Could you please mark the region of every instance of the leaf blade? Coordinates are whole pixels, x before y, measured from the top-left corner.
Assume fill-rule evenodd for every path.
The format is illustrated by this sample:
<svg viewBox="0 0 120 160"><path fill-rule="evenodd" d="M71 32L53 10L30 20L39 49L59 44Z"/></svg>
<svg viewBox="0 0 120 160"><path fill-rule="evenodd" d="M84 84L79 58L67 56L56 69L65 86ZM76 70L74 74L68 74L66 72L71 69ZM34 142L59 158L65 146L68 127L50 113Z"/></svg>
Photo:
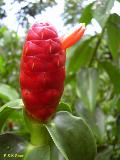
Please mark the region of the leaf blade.
<svg viewBox="0 0 120 160"><path fill-rule="evenodd" d="M119 56L120 52L120 16L116 14L112 14L109 19L108 23L107 24L107 29L108 41L108 45L113 57L115 58Z"/></svg>
<svg viewBox="0 0 120 160"><path fill-rule="evenodd" d="M104 27L104 26L108 19L110 14L110 12L114 4L114 1L116 0L102 0L100 1L95 1L94 5L93 6L93 17L99 22L102 27Z"/></svg>
<svg viewBox="0 0 120 160"><path fill-rule="evenodd" d="M8 85L4 84L0 84L0 98L4 99L2 100L10 101L16 99L20 98L19 97L19 96L15 89Z"/></svg>
<svg viewBox="0 0 120 160"><path fill-rule="evenodd" d="M83 68L79 71L81 72L78 72L77 77L77 83L78 91L80 94L82 100L86 108L87 108L91 111L93 111L95 107L96 103L96 99L99 83L99 79L97 70L94 68Z"/></svg>
<svg viewBox="0 0 120 160"><path fill-rule="evenodd" d="M74 116L67 112L58 112L55 117L51 124L46 125L47 128L53 140L57 147L66 159L67 160L87 160L94 159L96 152L96 146L95 141L93 135L91 131L84 121L80 118ZM77 127L77 131L76 129ZM72 134L72 138L71 136ZM89 147L90 146L92 147Z"/></svg>
<svg viewBox="0 0 120 160"><path fill-rule="evenodd" d="M117 93L119 94L120 92L120 82L119 84L120 80L120 71L118 67L117 67L109 61L104 61L100 62L100 63L105 70L108 74L113 85L116 92Z"/></svg>
<svg viewBox="0 0 120 160"><path fill-rule="evenodd" d="M11 101L7 103L0 108L0 132L6 120L13 111L21 109L23 106L22 100L20 99L16 99L18 100Z"/></svg>

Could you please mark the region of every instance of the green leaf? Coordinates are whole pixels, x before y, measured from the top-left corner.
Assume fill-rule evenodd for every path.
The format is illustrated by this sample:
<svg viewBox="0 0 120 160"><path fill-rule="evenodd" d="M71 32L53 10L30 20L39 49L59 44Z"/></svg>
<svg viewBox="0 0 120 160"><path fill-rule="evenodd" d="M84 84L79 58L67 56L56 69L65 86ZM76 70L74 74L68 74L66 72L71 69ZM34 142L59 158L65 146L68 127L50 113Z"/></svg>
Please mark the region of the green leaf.
<svg viewBox="0 0 120 160"><path fill-rule="evenodd" d="M51 155L49 156L51 156L51 160L65 160L63 156L60 152L55 145L53 141L52 140L52 144L50 146L50 151Z"/></svg>
<svg viewBox="0 0 120 160"><path fill-rule="evenodd" d="M64 156L66 160L93 160L95 156L96 152L96 147L95 140L91 131L85 122L82 118L76 117L67 112L63 111L61 112L57 112L57 113L52 121L48 124L46 126L53 140L57 147L63 155Z"/></svg>
<svg viewBox="0 0 120 160"><path fill-rule="evenodd" d="M80 18L79 22L85 23L86 25L90 23L92 18L92 9L93 3L90 3L90 4L86 6L82 12L82 14Z"/></svg>
<svg viewBox="0 0 120 160"><path fill-rule="evenodd" d="M74 73L80 69L81 67L88 66L91 60L94 53L94 47L96 44L96 42L97 36L92 36L94 37L91 37L81 40L78 44L74 46L72 50L71 49L72 54L69 58L68 56L67 69L67 73Z"/></svg>
<svg viewBox="0 0 120 160"><path fill-rule="evenodd" d="M116 138L119 143L120 141L120 114L118 114L116 121Z"/></svg>
<svg viewBox="0 0 120 160"><path fill-rule="evenodd" d="M77 116L79 116L86 120L87 124L88 123L92 130L95 136L98 143L100 144L104 143L104 138L106 134L105 131L105 116L101 109L98 107L96 107L94 112L90 112L89 110L85 108L82 102L78 101L76 104L75 108Z"/></svg>
<svg viewBox="0 0 120 160"><path fill-rule="evenodd" d="M55 145L54 144L53 142L50 147L51 153L51 160L59 160L58 156L59 158L59 151Z"/></svg>
<svg viewBox="0 0 120 160"><path fill-rule="evenodd" d="M80 93L81 98L86 108L87 108L92 111L94 110L96 103L96 99L98 88L99 82L99 78L97 70L94 68L83 68L79 71L81 72L78 72L77 77L77 83L78 93Z"/></svg>
<svg viewBox="0 0 120 160"><path fill-rule="evenodd" d="M4 124L3 132L5 130L6 132L6 129L16 133L17 131L17 134L22 135L27 135L28 133L28 132L23 116L23 110L22 109L18 110L16 112L16 110L11 113L8 118L5 125ZM12 127L8 124L11 123L13 124Z"/></svg>
<svg viewBox="0 0 120 160"><path fill-rule="evenodd" d="M0 73L4 73L5 71L5 61L3 57L1 55L0 58Z"/></svg>
<svg viewBox="0 0 120 160"><path fill-rule="evenodd" d="M62 102L60 102L58 106L57 111L65 111L72 112L70 105L66 103Z"/></svg>
<svg viewBox="0 0 120 160"><path fill-rule="evenodd" d="M93 17L99 22L102 27L104 27L104 26L108 19L110 14L110 12L114 4L114 1L116 0L101 0L99 1L95 1L94 5L93 6Z"/></svg>
<svg viewBox="0 0 120 160"><path fill-rule="evenodd" d="M4 99L2 100L10 101L16 99L20 98L19 97L19 96L15 89L11 87L8 85L4 84L0 84L0 98Z"/></svg>
<svg viewBox="0 0 120 160"><path fill-rule="evenodd" d="M24 160L38 160L36 159L43 160L50 160L50 147L47 145L39 147L41 146L36 147L38 146L35 147L30 145L29 145L26 152Z"/></svg>
<svg viewBox="0 0 120 160"><path fill-rule="evenodd" d="M4 33L7 31L7 27L3 26L0 28L0 38L2 38Z"/></svg>
<svg viewBox="0 0 120 160"><path fill-rule="evenodd" d="M108 24L107 22L107 27L108 41L109 48L112 54L112 55L114 58L119 56L120 52L120 16L116 14L112 14L109 19Z"/></svg>
<svg viewBox="0 0 120 160"><path fill-rule="evenodd" d="M21 109L23 106L22 100L20 99L16 99L18 100L11 101L4 105L0 108L0 132L6 120L13 111Z"/></svg>
<svg viewBox="0 0 120 160"><path fill-rule="evenodd" d="M14 160L23 160L24 154L27 144L27 142L22 138L18 136L8 133L0 135L0 159L3 160L9 160L7 159ZM11 156L13 157L8 157Z"/></svg>
<svg viewBox="0 0 120 160"><path fill-rule="evenodd" d="M110 61L104 61L100 62L100 63L108 74L113 85L115 89L116 93L120 93L120 70L117 66L113 65Z"/></svg>
<svg viewBox="0 0 120 160"><path fill-rule="evenodd" d="M98 153L95 159L96 160L110 160L111 158L112 152L113 150L111 146L110 147L103 150L102 152Z"/></svg>

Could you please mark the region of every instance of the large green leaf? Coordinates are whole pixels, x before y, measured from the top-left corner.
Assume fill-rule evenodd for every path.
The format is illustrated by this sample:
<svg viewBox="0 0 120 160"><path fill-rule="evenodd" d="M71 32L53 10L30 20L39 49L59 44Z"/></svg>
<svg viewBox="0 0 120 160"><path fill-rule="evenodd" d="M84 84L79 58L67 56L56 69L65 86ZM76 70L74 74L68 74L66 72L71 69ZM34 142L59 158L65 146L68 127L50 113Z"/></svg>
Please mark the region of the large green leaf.
<svg viewBox="0 0 120 160"><path fill-rule="evenodd" d="M108 18L110 14L110 12L114 4L114 1L116 0L99 0L101 1L97 0L97 2L96 0L93 6L93 17L99 22L102 27L103 27L108 19Z"/></svg>
<svg viewBox="0 0 120 160"><path fill-rule="evenodd" d="M83 68L79 71L81 72L78 72L77 77L77 83L78 93L80 93L81 98L86 108L87 108L92 111L94 110L96 103L96 98L98 89L99 81L98 73L96 69L94 68Z"/></svg>
<svg viewBox="0 0 120 160"><path fill-rule="evenodd" d="M51 160L59 160L58 156L59 158L59 151L55 145L54 144L53 142L50 147L51 153Z"/></svg>
<svg viewBox="0 0 120 160"><path fill-rule="evenodd" d="M81 67L88 66L91 60L94 53L94 48L96 44L96 41L97 37L95 36L91 37L90 37L80 41L77 45L74 46L72 50L71 49L72 54L69 58L68 56L67 69L67 73L71 73L71 72L73 73L79 70Z"/></svg>
<svg viewBox="0 0 120 160"><path fill-rule="evenodd" d="M82 14L79 21L86 24L86 25L90 23L92 18L92 9L93 3L90 3L90 4L86 6L82 12Z"/></svg>
<svg viewBox="0 0 120 160"><path fill-rule="evenodd" d="M116 57L120 55L120 16L116 14L112 14L109 19L108 24L107 22L107 27L108 41L109 48L111 52L113 57Z"/></svg>
<svg viewBox="0 0 120 160"><path fill-rule="evenodd" d="M0 130L1 130L6 120L13 111L21 109L23 106L22 100L20 99L16 99L18 100L11 101L7 103L0 108Z"/></svg>
<svg viewBox="0 0 120 160"><path fill-rule="evenodd" d="M4 100L8 101L16 99L20 98L19 97L19 96L15 89L11 87L8 85L4 84L0 84L0 98L2 98Z"/></svg>
<svg viewBox="0 0 120 160"><path fill-rule="evenodd" d="M85 122L82 118L76 117L67 112L63 111L61 111L56 114L54 118L50 124L46 125L47 128L53 140L57 147L63 155L64 156L66 160L93 160L95 157L96 151L96 147L95 140L91 131Z"/></svg>
<svg viewBox="0 0 120 160"><path fill-rule="evenodd" d="M50 160L50 147L47 145L46 145L39 147L41 146L36 146L36 147L29 145L26 151L25 155L24 160L38 160L36 159L43 160Z"/></svg>
<svg viewBox="0 0 120 160"><path fill-rule="evenodd" d="M120 93L120 70L117 66L113 65L110 61L104 61L100 62L100 63L108 74L112 83L114 86L116 93Z"/></svg>
<svg viewBox="0 0 120 160"><path fill-rule="evenodd" d="M24 139L18 136L8 133L0 135L0 160L9 160L7 159L14 160L23 160L25 150L28 144L27 143Z"/></svg>
<svg viewBox="0 0 120 160"><path fill-rule="evenodd" d="M86 120L87 124L88 123L92 130L95 136L98 143L101 144L104 142L104 137L106 136L105 129L105 116L101 109L98 107L96 107L94 112L90 112L89 110L85 108L82 102L78 101L76 104L75 108L76 112L76 115L81 117Z"/></svg>

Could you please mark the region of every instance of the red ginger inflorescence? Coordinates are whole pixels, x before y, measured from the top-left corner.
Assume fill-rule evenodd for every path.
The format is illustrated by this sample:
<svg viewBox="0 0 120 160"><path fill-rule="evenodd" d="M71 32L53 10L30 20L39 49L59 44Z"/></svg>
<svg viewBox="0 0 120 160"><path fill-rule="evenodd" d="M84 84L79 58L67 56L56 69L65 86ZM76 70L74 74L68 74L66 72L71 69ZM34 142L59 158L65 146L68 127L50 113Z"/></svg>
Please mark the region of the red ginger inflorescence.
<svg viewBox="0 0 120 160"><path fill-rule="evenodd" d="M23 49L22 58L21 57L20 76L20 82L22 98L25 106L25 109L29 116L39 121L46 121L55 112L56 108L58 105L64 89L65 71L65 67L66 55L65 50L79 40L82 36L84 32L85 28L84 26L81 26L73 32L73 33L66 37L60 38L57 33L56 29L51 25L48 23L36 23L29 29Z"/></svg>

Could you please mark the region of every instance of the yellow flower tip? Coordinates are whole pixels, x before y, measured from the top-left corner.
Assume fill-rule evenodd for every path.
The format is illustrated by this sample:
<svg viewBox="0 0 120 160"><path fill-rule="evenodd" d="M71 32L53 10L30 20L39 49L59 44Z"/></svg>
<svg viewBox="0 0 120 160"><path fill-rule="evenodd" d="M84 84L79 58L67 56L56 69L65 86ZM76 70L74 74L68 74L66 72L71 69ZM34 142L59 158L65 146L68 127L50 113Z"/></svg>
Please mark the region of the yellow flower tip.
<svg viewBox="0 0 120 160"><path fill-rule="evenodd" d="M79 23L84 27L87 25L84 23Z"/></svg>

